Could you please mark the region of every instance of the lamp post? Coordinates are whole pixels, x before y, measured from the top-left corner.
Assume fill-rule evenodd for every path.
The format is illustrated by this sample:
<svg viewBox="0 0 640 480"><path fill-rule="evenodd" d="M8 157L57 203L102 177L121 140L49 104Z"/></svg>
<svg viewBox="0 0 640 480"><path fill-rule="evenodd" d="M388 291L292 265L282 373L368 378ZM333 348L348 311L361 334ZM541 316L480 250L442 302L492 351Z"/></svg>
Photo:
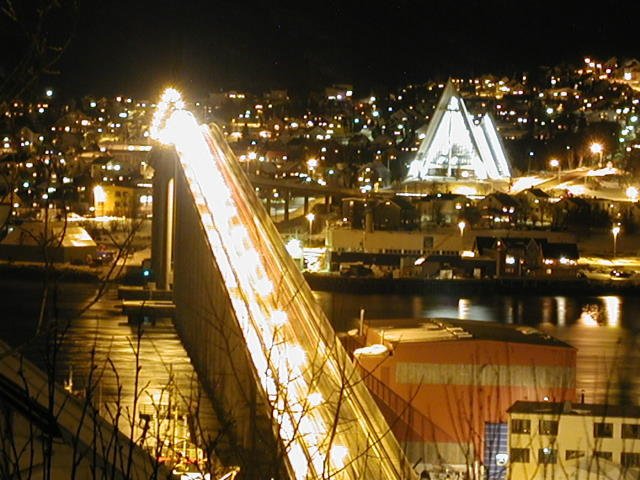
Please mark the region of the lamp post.
<svg viewBox="0 0 640 480"><path fill-rule="evenodd" d="M550 167L552 168L556 168L558 170L557 171L556 175L559 182L560 178L560 162L558 159L554 158L552 158L549 162Z"/></svg>
<svg viewBox="0 0 640 480"><path fill-rule="evenodd" d="M315 214L311 213L309 213L304 217L308 220L309 224L309 235L313 234L312 233L312 228L313 222L315 218Z"/></svg>
<svg viewBox="0 0 640 480"><path fill-rule="evenodd" d="M460 236L463 236L464 234L464 230L466 226L466 222L463 220L458 223L458 227L460 232Z"/></svg>
<svg viewBox="0 0 640 480"><path fill-rule="evenodd" d="M598 167L601 168L602 166L603 151L603 147L601 143L595 142L590 145L590 150L594 155L597 154L598 156Z"/></svg>
<svg viewBox="0 0 640 480"><path fill-rule="evenodd" d="M613 238L613 257L615 260L616 255L617 239L617 237L620 232L620 226L616 225L612 227L611 231Z"/></svg>

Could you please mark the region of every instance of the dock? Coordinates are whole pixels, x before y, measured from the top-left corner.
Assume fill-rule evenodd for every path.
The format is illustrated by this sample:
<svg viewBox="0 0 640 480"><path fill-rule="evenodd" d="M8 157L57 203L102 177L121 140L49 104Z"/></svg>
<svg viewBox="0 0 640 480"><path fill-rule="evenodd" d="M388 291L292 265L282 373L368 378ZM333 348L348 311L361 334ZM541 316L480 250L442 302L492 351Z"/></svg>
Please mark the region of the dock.
<svg viewBox="0 0 640 480"><path fill-rule="evenodd" d="M150 321L154 323L157 318L175 318L175 304L170 300L122 300L122 311L127 317L129 323L134 323Z"/></svg>

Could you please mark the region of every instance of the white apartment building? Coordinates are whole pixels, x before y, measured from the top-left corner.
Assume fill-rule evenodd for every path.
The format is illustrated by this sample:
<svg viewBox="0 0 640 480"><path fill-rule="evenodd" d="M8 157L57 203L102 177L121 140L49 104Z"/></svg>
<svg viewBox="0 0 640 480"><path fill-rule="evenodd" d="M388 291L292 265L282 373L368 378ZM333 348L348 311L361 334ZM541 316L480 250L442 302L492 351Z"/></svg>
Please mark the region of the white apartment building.
<svg viewBox="0 0 640 480"><path fill-rule="evenodd" d="M580 479L640 479L640 407L597 404L517 401L509 408L509 439L508 478L513 480Z"/></svg>

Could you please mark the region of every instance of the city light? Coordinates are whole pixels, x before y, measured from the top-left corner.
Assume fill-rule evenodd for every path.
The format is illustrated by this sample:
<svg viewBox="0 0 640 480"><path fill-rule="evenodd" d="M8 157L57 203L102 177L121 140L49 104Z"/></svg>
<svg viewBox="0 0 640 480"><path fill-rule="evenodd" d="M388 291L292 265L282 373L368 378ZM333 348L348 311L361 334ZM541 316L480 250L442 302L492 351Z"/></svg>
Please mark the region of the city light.
<svg viewBox="0 0 640 480"><path fill-rule="evenodd" d="M604 149L602 144L597 142L595 142L590 145L590 150L594 155L598 155L598 167L602 167L602 161L603 153Z"/></svg>
<svg viewBox="0 0 640 480"><path fill-rule="evenodd" d="M311 235L313 232L313 222L315 219L315 214L311 213L309 213L304 217L308 220L309 224L309 234Z"/></svg>
<svg viewBox="0 0 640 480"><path fill-rule="evenodd" d="M463 235L464 237L464 230L466 226L466 222L464 221L460 221L459 223L458 221L458 226L460 233L461 238Z"/></svg>
<svg viewBox="0 0 640 480"><path fill-rule="evenodd" d="M618 233L619 235L621 229L618 225L616 225L612 227L611 231L613 239L613 257L615 260L616 254L617 241Z"/></svg>

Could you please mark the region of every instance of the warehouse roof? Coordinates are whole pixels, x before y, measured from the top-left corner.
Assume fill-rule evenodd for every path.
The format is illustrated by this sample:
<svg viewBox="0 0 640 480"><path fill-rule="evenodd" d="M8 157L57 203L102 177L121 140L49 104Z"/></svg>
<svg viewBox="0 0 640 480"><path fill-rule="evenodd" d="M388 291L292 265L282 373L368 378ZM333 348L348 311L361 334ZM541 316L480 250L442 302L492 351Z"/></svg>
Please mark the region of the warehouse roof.
<svg viewBox="0 0 640 480"><path fill-rule="evenodd" d="M463 320L443 318L432 318L428 319L402 319L374 320L366 322L368 327L378 331L387 341L402 343L412 343L454 341L487 340L573 348L568 344L532 327L521 325L507 325L498 323L473 320Z"/></svg>

